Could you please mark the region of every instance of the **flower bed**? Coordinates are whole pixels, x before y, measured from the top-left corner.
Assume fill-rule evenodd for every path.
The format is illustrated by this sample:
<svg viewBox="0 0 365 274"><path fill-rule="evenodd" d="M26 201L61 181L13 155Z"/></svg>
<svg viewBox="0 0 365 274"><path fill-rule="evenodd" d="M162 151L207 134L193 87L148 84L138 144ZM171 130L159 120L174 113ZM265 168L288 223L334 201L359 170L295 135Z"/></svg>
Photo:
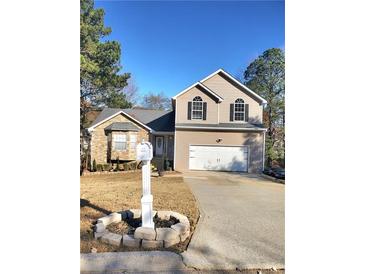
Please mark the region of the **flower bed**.
<svg viewBox="0 0 365 274"><path fill-rule="evenodd" d="M190 235L190 224L187 217L179 213L171 211L154 211L153 213L155 228L149 228L141 227L141 211L137 209L130 210L112 213L105 217L99 218L94 228L94 237L105 243L119 247L122 246L138 248L140 247L156 249L157 248L168 248L186 240Z"/></svg>

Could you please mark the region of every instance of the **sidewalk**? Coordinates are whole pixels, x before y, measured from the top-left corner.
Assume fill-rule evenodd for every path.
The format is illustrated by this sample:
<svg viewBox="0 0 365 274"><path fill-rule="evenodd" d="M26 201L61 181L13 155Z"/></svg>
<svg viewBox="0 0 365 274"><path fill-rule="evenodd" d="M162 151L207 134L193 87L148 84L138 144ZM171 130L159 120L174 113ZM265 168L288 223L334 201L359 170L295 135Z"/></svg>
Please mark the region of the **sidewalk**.
<svg viewBox="0 0 365 274"><path fill-rule="evenodd" d="M148 252L140 251L134 252L114 252L81 254L80 259L80 273L100 273L121 271L121 273L152 272L162 272L171 271L175 272L179 270L189 270L182 261L181 256L175 253L166 251L150 251Z"/></svg>
<svg viewBox="0 0 365 274"><path fill-rule="evenodd" d="M81 254L80 267L80 272L83 274L109 273L118 274L126 273L143 274L212 274L233 274L238 272L235 270L196 270L185 266L180 255L172 252L164 251L150 251L148 252L140 251L134 252L119 252L97 253L93 253ZM240 274L255 274L259 273L264 274L285 274L284 270L273 271L271 270L259 270L261 271L250 269L252 270L241 270Z"/></svg>

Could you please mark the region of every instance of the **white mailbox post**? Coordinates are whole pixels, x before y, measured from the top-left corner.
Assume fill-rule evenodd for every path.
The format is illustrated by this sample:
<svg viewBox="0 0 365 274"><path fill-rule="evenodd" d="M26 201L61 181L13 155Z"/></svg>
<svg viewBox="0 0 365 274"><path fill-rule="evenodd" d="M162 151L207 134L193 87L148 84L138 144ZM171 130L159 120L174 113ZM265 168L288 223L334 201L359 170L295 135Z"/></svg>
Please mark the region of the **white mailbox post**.
<svg viewBox="0 0 365 274"><path fill-rule="evenodd" d="M153 156L153 148L151 143L143 141L137 145L137 160L142 161L142 175L143 195L141 199L142 211L141 210L142 220L142 227L154 228L154 224L152 214L152 207L153 197L151 194L151 168L150 162Z"/></svg>

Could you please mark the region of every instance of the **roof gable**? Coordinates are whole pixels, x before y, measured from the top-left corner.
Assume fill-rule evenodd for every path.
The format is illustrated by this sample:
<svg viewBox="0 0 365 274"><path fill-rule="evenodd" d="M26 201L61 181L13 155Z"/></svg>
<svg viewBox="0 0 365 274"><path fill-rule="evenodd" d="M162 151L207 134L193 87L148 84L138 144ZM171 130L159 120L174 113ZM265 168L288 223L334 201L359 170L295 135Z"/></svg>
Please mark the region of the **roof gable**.
<svg viewBox="0 0 365 274"><path fill-rule="evenodd" d="M219 102L223 101L223 98L199 81L194 84L190 86L178 94L171 98L174 99L174 100L181 95L184 94L193 88L196 87L207 93L210 97L212 97L218 101Z"/></svg>
<svg viewBox="0 0 365 274"><path fill-rule="evenodd" d="M116 116L121 114L137 124L150 131L152 131L152 129L143 123L134 118L123 110L122 109L110 108L104 108L102 112L99 115L88 129L90 131L94 129L94 128L107 121Z"/></svg>
<svg viewBox="0 0 365 274"><path fill-rule="evenodd" d="M224 99L203 84L203 82L218 74L224 75L225 77L237 86L241 88L241 90L243 90L249 95L261 104L266 104L267 102L265 99L260 96L243 84L236 79L228 73L223 70L224 69L219 69L205 78L192 85L173 97L174 100L181 95L187 92L188 90L197 85L200 85L209 90L210 93L214 93L216 97L221 99L221 101L224 100Z"/></svg>

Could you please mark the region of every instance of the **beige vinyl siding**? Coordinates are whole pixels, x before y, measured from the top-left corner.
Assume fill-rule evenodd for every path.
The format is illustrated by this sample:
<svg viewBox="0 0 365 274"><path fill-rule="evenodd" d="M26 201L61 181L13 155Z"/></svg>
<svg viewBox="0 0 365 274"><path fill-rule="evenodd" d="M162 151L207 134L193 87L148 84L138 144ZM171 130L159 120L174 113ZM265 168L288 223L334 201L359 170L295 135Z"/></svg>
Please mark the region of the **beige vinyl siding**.
<svg viewBox="0 0 365 274"><path fill-rule="evenodd" d="M219 123L230 123L230 104L234 103L237 98L241 98L244 100L245 104L249 104L249 123L262 123L262 117L263 107L259 103L244 92L239 88L232 84L230 80L224 78L219 74L217 74L212 77L202 83L212 90L224 99L220 104L219 108Z"/></svg>
<svg viewBox="0 0 365 274"><path fill-rule="evenodd" d="M245 145L249 146L248 172L251 173L257 173L262 171L263 141L263 132L223 132L211 131L175 130L176 145L175 152L176 153L175 162L175 169L179 171L184 171L189 169L189 145L217 145L221 146L234 145ZM219 143L215 142L219 138L223 140Z"/></svg>
<svg viewBox="0 0 365 274"><path fill-rule="evenodd" d="M176 100L177 109L176 116L176 123L188 123L207 124L218 123L218 104L210 97L199 89L194 87L188 91L180 96ZM207 120L188 120L188 102L193 100L195 96L200 96L203 101L207 103Z"/></svg>

